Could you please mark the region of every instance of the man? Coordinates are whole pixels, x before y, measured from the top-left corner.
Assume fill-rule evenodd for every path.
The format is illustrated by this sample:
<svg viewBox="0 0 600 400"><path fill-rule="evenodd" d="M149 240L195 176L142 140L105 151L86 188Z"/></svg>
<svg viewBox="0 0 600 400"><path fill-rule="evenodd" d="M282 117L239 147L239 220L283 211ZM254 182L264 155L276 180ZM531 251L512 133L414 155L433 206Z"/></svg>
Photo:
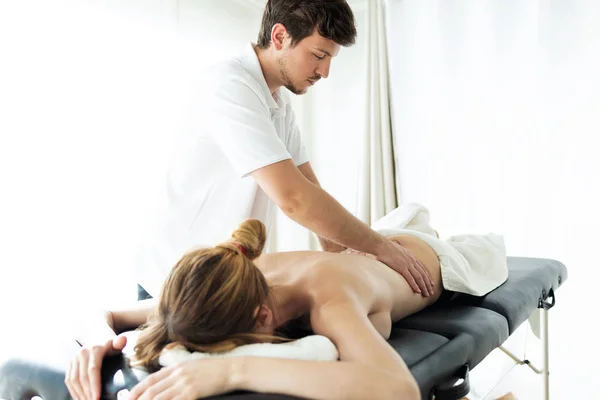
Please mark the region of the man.
<svg viewBox="0 0 600 400"><path fill-rule="evenodd" d="M185 251L201 244L213 244L227 235L246 218L258 218L269 227L276 205L290 218L318 235L323 251L339 251L348 248L371 254L401 274L416 292L428 297L433 291L433 282L421 264L407 251L378 234L352 215L321 187L309 163L285 88L296 94L303 94L321 79L328 77L331 62L343 46L354 44L356 33L353 14L345 0L270 0L266 5L257 44L249 44L242 55L217 64L202 76L202 82L197 88L184 124L186 128L176 146L176 158L168 173L166 206L154 235L142 253L136 269L139 299L157 295L170 268Z"/></svg>

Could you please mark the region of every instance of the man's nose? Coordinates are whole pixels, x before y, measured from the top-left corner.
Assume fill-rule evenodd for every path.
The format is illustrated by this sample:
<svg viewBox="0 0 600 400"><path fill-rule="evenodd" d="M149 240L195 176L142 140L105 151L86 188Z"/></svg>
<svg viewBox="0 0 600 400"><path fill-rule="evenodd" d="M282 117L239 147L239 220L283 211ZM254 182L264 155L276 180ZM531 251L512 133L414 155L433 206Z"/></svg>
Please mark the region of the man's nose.
<svg viewBox="0 0 600 400"><path fill-rule="evenodd" d="M317 74L323 78L327 78L329 74L331 60L328 57L327 60L322 63L317 67L316 72Z"/></svg>

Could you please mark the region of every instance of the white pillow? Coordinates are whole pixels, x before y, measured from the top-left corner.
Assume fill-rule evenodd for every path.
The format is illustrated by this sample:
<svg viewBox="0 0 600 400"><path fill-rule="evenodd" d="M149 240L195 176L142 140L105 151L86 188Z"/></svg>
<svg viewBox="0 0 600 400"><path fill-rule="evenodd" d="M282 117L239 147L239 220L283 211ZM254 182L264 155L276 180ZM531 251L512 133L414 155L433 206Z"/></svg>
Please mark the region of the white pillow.
<svg viewBox="0 0 600 400"><path fill-rule="evenodd" d="M336 347L327 337L319 335L311 335L291 342L279 343L261 343L244 345L227 352L221 353L189 352L184 346L179 345L163 349L159 358L159 364L164 367L174 365L185 361L205 358L222 357L249 356L281 358L320 361L336 361L340 358Z"/></svg>

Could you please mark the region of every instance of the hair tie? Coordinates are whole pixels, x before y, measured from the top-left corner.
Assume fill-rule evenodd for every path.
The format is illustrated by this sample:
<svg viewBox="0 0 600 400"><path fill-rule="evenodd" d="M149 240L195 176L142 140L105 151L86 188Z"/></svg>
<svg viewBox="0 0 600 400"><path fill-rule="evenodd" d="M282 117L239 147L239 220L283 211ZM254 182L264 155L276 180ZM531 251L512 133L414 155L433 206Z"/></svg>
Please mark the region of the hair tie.
<svg viewBox="0 0 600 400"><path fill-rule="evenodd" d="M235 246L239 248L242 253L246 256L247 256L247 253L245 248L240 244L236 242L232 242Z"/></svg>

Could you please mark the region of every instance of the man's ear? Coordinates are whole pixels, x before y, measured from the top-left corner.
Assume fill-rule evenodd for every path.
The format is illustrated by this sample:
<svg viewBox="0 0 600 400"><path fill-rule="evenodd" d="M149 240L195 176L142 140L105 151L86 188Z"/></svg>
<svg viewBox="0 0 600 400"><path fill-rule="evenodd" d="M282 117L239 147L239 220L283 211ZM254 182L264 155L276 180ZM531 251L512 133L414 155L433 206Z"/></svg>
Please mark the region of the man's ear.
<svg viewBox="0 0 600 400"><path fill-rule="evenodd" d="M272 27L271 38L271 42L277 52L282 49L284 45L285 40L288 35L286 27L282 23L277 23Z"/></svg>
<svg viewBox="0 0 600 400"><path fill-rule="evenodd" d="M274 323L274 319L272 310L267 306L263 304L263 305L257 307L254 312L254 316L256 319L256 332L261 333L271 333L274 329L273 325Z"/></svg>

